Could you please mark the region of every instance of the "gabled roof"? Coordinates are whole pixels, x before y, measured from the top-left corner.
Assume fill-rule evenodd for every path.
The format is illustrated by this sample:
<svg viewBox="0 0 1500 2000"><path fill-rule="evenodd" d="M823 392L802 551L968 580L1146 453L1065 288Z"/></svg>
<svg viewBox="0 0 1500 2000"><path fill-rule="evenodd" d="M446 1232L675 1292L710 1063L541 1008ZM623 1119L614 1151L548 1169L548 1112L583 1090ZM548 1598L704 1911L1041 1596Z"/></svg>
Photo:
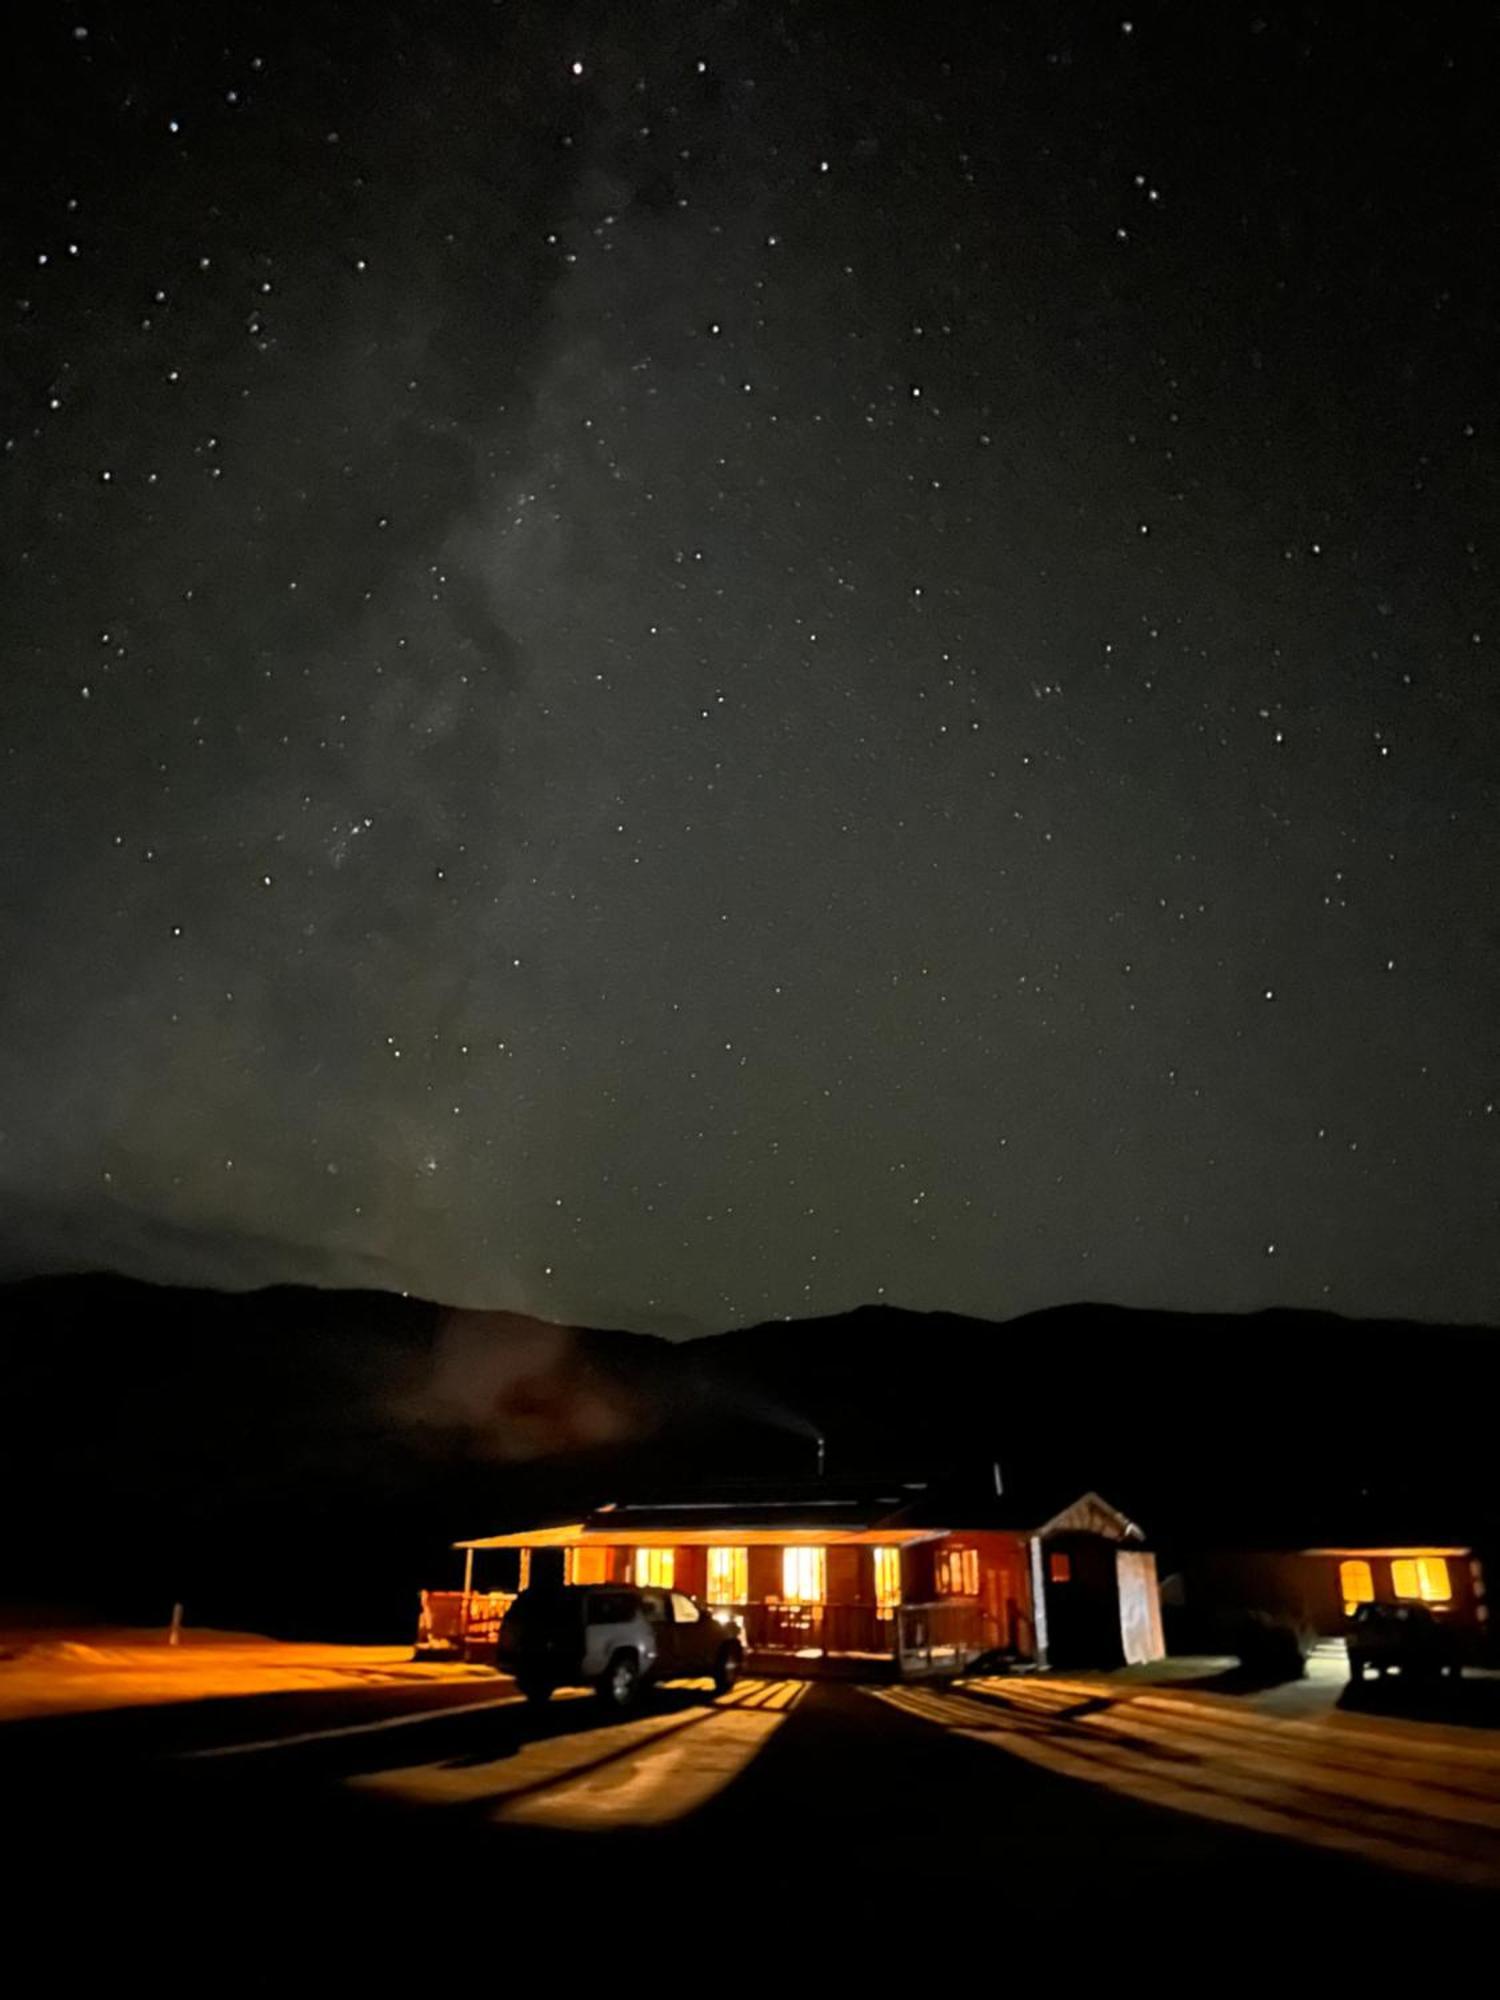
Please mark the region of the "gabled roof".
<svg viewBox="0 0 1500 2000"><path fill-rule="evenodd" d="M1044 1536L1072 1533L1091 1533L1117 1541L1143 1541L1144 1533L1140 1527L1091 1489L1041 1524L1037 1532Z"/></svg>

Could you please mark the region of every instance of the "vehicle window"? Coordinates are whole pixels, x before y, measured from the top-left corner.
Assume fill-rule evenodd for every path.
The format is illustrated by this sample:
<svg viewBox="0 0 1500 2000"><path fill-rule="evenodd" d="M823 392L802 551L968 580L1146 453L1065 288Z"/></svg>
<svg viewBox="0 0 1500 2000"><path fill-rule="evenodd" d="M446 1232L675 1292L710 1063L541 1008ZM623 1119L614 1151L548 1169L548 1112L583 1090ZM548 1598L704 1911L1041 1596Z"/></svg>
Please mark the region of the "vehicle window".
<svg viewBox="0 0 1500 2000"><path fill-rule="evenodd" d="M629 1622L635 1615L635 1601L629 1592L599 1592L589 1598L588 1622L598 1624L613 1624Z"/></svg>
<svg viewBox="0 0 1500 2000"><path fill-rule="evenodd" d="M672 1615L675 1624L684 1625L700 1622L702 1615L697 1606L688 1598L678 1593L674 1593L671 1598Z"/></svg>
<svg viewBox="0 0 1500 2000"><path fill-rule="evenodd" d="M641 1610L646 1618L653 1623L670 1623L666 1593L656 1590L644 1590L639 1593Z"/></svg>

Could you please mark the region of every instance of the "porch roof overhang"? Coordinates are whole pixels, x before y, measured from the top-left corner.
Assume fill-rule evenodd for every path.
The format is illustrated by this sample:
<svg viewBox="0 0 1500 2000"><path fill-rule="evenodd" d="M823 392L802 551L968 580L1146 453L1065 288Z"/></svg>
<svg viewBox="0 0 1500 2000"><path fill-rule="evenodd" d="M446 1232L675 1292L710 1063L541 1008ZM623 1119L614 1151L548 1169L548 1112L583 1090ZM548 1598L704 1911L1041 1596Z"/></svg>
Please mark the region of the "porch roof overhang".
<svg viewBox="0 0 1500 2000"><path fill-rule="evenodd" d="M1309 1557L1332 1558L1361 1558L1394 1559L1431 1557L1461 1559L1473 1553L1469 1546L1421 1543L1381 1546L1366 1543L1355 1546L1322 1546L1302 1549L1297 1553Z"/></svg>
<svg viewBox="0 0 1500 2000"><path fill-rule="evenodd" d="M576 1523L458 1541L451 1546L459 1550L607 1547L677 1548L721 1546L778 1547L908 1546L940 1540L955 1531L945 1528L884 1528L847 1529L808 1527L780 1527L773 1529L743 1526L727 1521L713 1528L633 1528L623 1521L619 1527L607 1529Z"/></svg>

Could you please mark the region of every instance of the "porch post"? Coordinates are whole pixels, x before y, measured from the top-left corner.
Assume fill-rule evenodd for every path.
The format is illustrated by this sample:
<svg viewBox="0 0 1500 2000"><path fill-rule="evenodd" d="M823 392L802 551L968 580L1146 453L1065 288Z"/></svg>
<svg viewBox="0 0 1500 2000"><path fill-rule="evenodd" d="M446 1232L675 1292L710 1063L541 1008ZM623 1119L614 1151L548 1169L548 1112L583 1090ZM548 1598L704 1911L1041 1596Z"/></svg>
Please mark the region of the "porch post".
<svg viewBox="0 0 1500 2000"><path fill-rule="evenodd" d="M1030 1538L1029 1549L1035 1659L1038 1669L1046 1669L1048 1665L1048 1632L1042 1538L1038 1535Z"/></svg>
<svg viewBox="0 0 1500 2000"><path fill-rule="evenodd" d="M471 1547L465 1550L465 1557L463 1591L466 1604L472 1593L474 1558L474 1551Z"/></svg>

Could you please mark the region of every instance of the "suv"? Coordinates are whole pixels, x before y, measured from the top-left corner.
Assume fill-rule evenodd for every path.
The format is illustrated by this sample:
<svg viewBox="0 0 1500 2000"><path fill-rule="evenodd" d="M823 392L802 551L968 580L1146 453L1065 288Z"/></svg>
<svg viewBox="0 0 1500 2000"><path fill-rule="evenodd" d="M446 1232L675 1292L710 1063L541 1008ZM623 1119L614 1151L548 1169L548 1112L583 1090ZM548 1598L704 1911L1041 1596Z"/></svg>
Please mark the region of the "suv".
<svg viewBox="0 0 1500 2000"><path fill-rule="evenodd" d="M1347 1647L1351 1678L1362 1681L1368 1667L1383 1675L1392 1666L1398 1667L1404 1680L1435 1677L1445 1671L1456 1677L1461 1671L1457 1634L1424 1604L1368 1602L1357 1605L1348 1626Z"/></svg>
<svg viewBox="0 0 1500 2000"><path fill-rule="evenodd" d="M529 1587L517 1596L500 1625L496 1664L513 1675L525 1699L541 1704L560 1686L591 1686L611 1710L629 1710L648 1682L711 1676L718 1694L730 1690L743 1666L743 1645L737 1621L680 1592L667 1589L609 1585L573 1585L549 1589Z"/></svg>

